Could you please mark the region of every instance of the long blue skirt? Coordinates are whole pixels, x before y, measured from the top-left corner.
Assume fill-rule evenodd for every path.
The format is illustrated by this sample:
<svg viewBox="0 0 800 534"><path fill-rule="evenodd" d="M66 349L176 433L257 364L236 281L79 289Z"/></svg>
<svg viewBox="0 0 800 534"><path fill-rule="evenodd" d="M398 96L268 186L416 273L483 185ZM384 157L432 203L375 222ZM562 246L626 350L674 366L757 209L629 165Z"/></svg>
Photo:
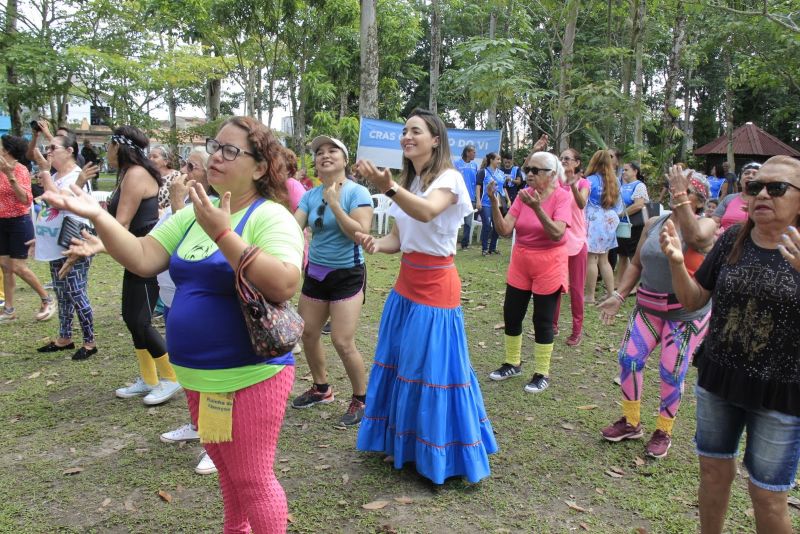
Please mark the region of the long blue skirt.
<svg viewBox="0 0 800 534"><path fill-rule="evenodd" d="M368 384L365 415L359 429L357 448L364 451L378 451L394 457L394 467L400 469L407 462L414 462L418 472L435 483L442 484L448 477L464 476L473 484L490 474L488 455L497 452L498 448L484 405L477 379L470 363L461 307L446 309L416 303L392 290L384 306L375 357Z"/></svg>

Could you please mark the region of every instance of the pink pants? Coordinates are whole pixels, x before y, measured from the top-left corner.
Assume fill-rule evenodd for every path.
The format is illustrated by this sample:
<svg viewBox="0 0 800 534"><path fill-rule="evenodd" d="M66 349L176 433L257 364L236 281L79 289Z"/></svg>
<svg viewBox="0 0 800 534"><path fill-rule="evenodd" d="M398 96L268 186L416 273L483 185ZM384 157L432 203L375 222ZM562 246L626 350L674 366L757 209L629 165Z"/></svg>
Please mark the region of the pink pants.
<svg viewBox="0 0 800 534"><path fill-rule="evenodd" d="M233 442L204 444L205 448L217 468L224 506L224 534L255 532L260 533L282 533L286 531L288 508L284 491L273 471L273 466L277 442L285 411L287 401L294 379L294 366L286 366L281 372L269 379L240 390L235 393L233 416ZM195 391L185 390L193 425L197 425L199 398L200 394Z"/></svg>
<svg viewBox="0 0 800 534"><path fill-rule="evenodd" d="M580 252L568 258L569 286L569 292L571 304L572 320L572 334L579 334L582 330L582 325L584 317L584 290L586 275L588 253L588 249L585 243ZM557 301L554 319L554 328L558 328L558 321L560 312L561 298Z"/></svg>

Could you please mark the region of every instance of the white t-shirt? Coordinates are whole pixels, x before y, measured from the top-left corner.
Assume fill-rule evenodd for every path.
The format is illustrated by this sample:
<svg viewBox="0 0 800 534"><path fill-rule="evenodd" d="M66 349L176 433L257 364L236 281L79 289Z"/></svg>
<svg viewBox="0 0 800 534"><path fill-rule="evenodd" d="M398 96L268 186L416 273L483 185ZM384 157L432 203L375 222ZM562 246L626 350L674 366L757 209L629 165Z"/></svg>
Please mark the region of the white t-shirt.
<svg viewBox="0 0 800 534"><path fill-rule="evenodd" d="M61 210L45 205L38 214L35 221L35 237L36 241L35 252L35 259L41 261L51 261L63 259L62 253L65 249L57 244L64 218L68 215L86 224L91 224L88 220L65 210ZM81 171L80 167L76 166L73 170L61 176L57 173L52 176L55 186L60 190L69 189L70 185L76 183ZM87 182L86 187L88 191L92 190Z"/></svg>
<svg viewBox="0 0 800 534"><path fill-rule="evenodd" d="M411 186L409 191L421 197L427 197L430 192L435 189L446 189L457 196L457 201L448 207L431 221L426 223L414 219L404 212L396 203L392 203L387 214L394 217L398 228L401 252L418 252L441 257L456 255L457 235L459 229L463 224L464 217L473 212L470 196L461 173L454 169L447 169L438 176L424 192L421 191L420 176L416 177Z"/></svg>

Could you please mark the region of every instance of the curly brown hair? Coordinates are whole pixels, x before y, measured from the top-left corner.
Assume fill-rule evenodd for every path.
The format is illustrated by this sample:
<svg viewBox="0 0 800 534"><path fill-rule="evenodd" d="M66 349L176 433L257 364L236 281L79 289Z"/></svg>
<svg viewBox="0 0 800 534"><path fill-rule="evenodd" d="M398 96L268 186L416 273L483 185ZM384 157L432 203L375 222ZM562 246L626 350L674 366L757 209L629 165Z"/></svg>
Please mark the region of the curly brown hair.
<svg viewBox="0 0 800 534"><path fill-rule="evenodd" d="M283 153L287 170L287 177L294 178L297 172L298 168L298 160L295 152L288 148L284 148Z"/></svg>
<svg viewBox="0 0 800 534"><path fill-rule="evenodd" d="M267 172L255 182L257 192L262 197L281 204L289 208L288 190L286 186L287 170L284 148L279 142L268 127L251 117L241 116L234 116L223 123L220 129L230 124L235 126L247 132L249 148L257 162L267 162Z"/></svg>

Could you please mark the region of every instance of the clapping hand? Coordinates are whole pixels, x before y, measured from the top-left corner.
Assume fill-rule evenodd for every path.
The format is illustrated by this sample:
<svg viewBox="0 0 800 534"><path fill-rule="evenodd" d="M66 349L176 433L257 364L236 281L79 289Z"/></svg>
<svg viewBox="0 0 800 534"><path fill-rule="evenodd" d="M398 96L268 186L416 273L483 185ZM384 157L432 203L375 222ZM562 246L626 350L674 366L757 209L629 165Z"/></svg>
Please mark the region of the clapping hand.
<svg viewBox="0 0 800 534"><path fill-rule="evenodd" d="M337 183L333 182L330 186L323 188L323 199L325 203L332 206L338 204L341 191L341 189Z"/></svg>
<svg viewBox="0 0 800 534"><path fill-rule="evenodd" d="M798 271L800 271L800 233L794 226L789 226L786 232L781 236L782 243L778 245L778 248L783 257Z"/></svg>
<svg viewBox="0 0 800 534"><path fill-rule="evenodd" d="M542 200L540 193L535 189L531 188L527 188L520 191L518 195L523 203L533 209L537 209L540 205Z"/></svg>
<svg viewBox="0 0 800 534"><path fill-rule="evenodd" d="M668 219L661 230L659 239L662 250L672 264L683 264L684 258L681 242L679 238L675 227L672 221Z"/></svg>
<svg viewBox="0 0 800 534"><path fill-rule="evenodd" d="M227 192L222 195L220 199L219 207L214 206L213 202L206 193L201 183L191 180L188 184L188 194L192 201L197 222L211 239L216 239L221 233L230 228L230 219L231 215L230 208L231 193Z"/></svg>
<svg viewBox="0 0 800 534"><path fill-rule="evenodd" d="M390 171L387 167L382 170L378 169L370 160L358 160L354 166L354 172L359 176L368 180L377 187L379 191L387 191L392 185L392 176Z"/></svg>
<svg viewBox="0 0 800 534"><path fill-rule="evenodd" d="M82 169L77 180L81 183L85 183L90 180L96 177L99 173L99 167L94 163L89 162Z"/></svg>
<svg viewBox="0 0 800 534"><path fill-rule="evenodd" d="M14 171L14 165L0 155L0 170L6 177L10 181L15 178Z"/></svg>
<svg viewBox="0 0 800 534"><path fill-rule="evenodd" d="M686 173L677 164L670 167L668 179L671 194L674 195L682 193L686 193L689 187L689 181Z"/></svg>
<svg viewBox="0 0 800 534"><path fill-rule="evenodd" d="M67 258L58 272L59 279L63 279L70 271L75 263L83 258L90 257L105 251L105 247L99 237L94 235L83 229L81 233L82 239L73 238L69 249L61 253Z"/></svg>
<svg viewBox="0 0 800 534"><path fill-rule="evenodd" d="M535 152L546 151L547 147L549 143L549 136L546 134L542 134L533 147L532 151Z"/></svg>
<svg viewBox="0 0 800 534"><path fill-rule="evenodd" d="M42 195L42 199L46 201L49 205L58 209L70 211L79 216L92 220L99 216L103 211L98 201L74 184L70 184L70 191L62 190L57 192L51 191L47 191Z"/></svg>

